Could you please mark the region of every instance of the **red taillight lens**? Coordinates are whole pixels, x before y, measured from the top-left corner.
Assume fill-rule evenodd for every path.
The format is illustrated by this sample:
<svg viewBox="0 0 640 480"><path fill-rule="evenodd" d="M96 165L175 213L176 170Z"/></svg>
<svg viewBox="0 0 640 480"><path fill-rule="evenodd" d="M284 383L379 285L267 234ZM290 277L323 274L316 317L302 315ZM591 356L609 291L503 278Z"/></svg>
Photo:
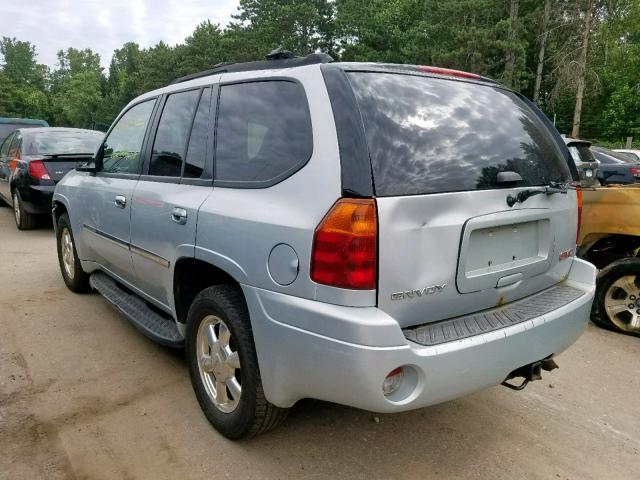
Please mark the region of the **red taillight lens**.
<svg viewBox="0 0 640 480"><path fill-rule="evenodd" d="M371 199L340 199L331 209L316 229L312 253L311 278L315 282L341 288L358 289L375 289L377 282L377 214L375 200Z"/></svg>
<svg viewBox="0 0 640 480"><path fill-rule="evenodd" d="M32 160L29 164L29 173L31 177L37 180L50 180L51 178L45 166L41 160Z"/></svg>
<svg viewBox="0 0 640 480"><path fill-rule="evenodd" d="M630 167L630 173L635 177L640 177L640 168L636 167Z"/></svg>
<svg viewBox="0 0 640 480"><path fill-rule="evenodd" d="M578 215L577 224L576 243L578 243L580 235L580 232L582 220L583 197L583 192L579 187L577 190L576 188L577 197Z"/></svg>
<svg viewBox="0 0 640 480"><path fill-rule="evenodd" d="M426 73L430 73L457 77L464 78L479 79L482 77L480 75L468 72L461 71L453 69L429 66L419 66L418 69Z"/></svg>

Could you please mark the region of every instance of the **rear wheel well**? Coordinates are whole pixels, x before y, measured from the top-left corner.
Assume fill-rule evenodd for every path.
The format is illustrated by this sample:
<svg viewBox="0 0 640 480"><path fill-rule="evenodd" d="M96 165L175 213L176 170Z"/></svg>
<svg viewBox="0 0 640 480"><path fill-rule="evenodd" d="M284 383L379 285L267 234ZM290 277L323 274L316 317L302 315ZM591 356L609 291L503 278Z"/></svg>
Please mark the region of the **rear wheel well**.
<svg viewBox="0 0 640 480"><path fill-rule="evenodd" d="M176 314L177 320L181 323L186 323L187 314L190 306L197 294L206 288L216 285L225 284L239 285L233 277L223 270L208 263L194 258L182 258L176 263L174 271L174 297Z"/></svg>
<svg viewBox="0 0 640 480"><path fill-rule="evenodd" d="M58 221L60 217L63 213L67 213L67 211L66 207L62 203L58 201L54 201L53 204L54 210L54 226L57 225Z"/></svg>
<svg viewBox="0 0 640 480"><path fill-rule="evenodd" d="M599 239L590 247L586 253L586 259L593 263L597 268L601 269L617 260L628 257L637 257L640 253L640 237L632 235L613 234Z"/></svg>

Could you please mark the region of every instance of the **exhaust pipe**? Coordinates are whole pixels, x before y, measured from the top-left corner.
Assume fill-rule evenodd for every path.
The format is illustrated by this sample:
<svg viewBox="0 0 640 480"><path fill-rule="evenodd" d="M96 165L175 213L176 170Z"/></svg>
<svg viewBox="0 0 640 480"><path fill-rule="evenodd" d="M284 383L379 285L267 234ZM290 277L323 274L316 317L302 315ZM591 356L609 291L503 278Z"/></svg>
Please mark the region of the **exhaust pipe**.
<svg viewBox="0 0 640 480"><path fill-rule="evenodd" d="M512 371L502 383L503 386L517 391L522 390L527 386L529 382L542 379L541 372L542 370L547 371L551 371L559 367L552 358L551 356L544 359L524 366ZM509 380L522 377L523 381L518 385L510 383Z"/></svg>

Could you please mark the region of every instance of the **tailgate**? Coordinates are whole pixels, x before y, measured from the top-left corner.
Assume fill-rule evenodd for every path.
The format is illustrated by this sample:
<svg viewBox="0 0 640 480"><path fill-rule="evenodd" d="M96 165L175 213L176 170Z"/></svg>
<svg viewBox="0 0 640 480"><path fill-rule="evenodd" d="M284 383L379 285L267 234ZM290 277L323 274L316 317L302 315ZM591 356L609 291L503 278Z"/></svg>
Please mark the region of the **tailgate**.
<svg viewBox="0 0 640 480"><path fill-rule="evenodd" d="M390 315L404 327L438 321L490 308L540 292L563 280L569 271L575 247L577 219L577 195L573 190L547 195L542 192L547 184L570 182L571 175L560 137L546 126L542 114L516 94L495 84L395 72L349 72L349 78L362 116L372 169L379 221L378 281L378 307ZM511 206L506 199L526 190L537 193Z"/></svg>
<svg viewBox="0 0 640 480"><path fill-rule="evenodd" d="M527 207L505 210L507 191L484 191L377 199L380 228L378 306L404 326L423 324L487 309L522 298L552 286L565 278L571 265L571 258L561 254L574 249L577 217L575 191L560 195L534 197L527 201Z"/></svg>

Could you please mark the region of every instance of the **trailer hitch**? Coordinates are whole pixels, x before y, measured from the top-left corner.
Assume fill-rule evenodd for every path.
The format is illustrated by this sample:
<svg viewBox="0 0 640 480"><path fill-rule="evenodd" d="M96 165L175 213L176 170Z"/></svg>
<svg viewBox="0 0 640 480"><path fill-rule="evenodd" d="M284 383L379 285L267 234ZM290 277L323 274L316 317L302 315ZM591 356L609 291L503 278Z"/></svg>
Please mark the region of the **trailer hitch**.
<svg viewBox="0 0 640 480"><path fill-rule="evenodd" d="M527 386L529 382L542 379L541 372L542 370L549 371L559 368L553 359L550 356L542 360L524 366L512 371L502 383L503 386L516 391L522 390ZM509 380L522 377L523 381L519 384L510 383Z"/></svg>

